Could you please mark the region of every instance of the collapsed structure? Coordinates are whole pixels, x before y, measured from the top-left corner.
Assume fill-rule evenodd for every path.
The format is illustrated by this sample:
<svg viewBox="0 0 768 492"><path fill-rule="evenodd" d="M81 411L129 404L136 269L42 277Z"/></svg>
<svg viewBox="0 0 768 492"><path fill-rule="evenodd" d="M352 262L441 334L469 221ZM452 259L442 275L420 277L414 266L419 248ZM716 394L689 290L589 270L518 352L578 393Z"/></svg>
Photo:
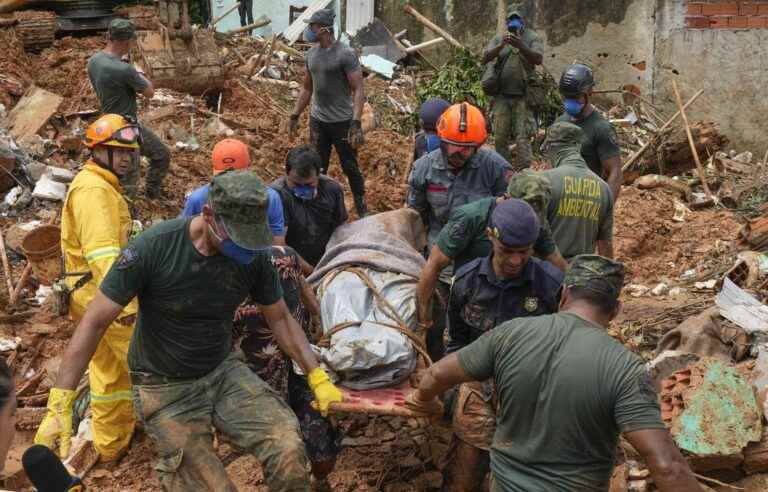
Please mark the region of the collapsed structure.
<svg viewBox="0 0 768 492"><path fill-rule="evenodd" d="M632 280L625 293L626 312L611 334L653 363L665 418L677 443L698 473L719 481L734 482L743 476L768 472L768 462L762 414L765 408L768 320L762 302L766 298L765 220L766 160L731 148L715 122L691 122L692 144L680 119L662 112L630 88L614 99L607 95L601 107L618 130L624 152L626 186L616 210L617 257L628 264ZM39 53L26 52L24 28L0 27L0 116L0 191L3 195L0 216L2 226L5 288L0 292L0 353L15 371L20 405L18 427L29 439L39 423L64 348L74 326L55 315L44 265L51 263L50 243L24 246L26 234L56 220L58 208L84 150L80 142L86 125L97 113L96 100L84 71L85 61L101 45L99 36L50 39L51 47L35 46ZM137 220L147 223L177 216L188 192L208 179L210 149L222 137L235 135L250 145L257 172L265 182L281 176L286 151L307 137L306 121L301 122L302 137L291 142L280 125L288 116L302 70L302 53L275 37L216 36L216 63L221 62L220 92L194 96L197 91L161 90L141 112L142 120L153 125L175 152L166 186L168 200L153 203L140 198L134 205ZM421 490L438 488L441 475L435 471L446 448L446 434L398 415L370 419L353 413L342 420L350 436L332 483L358 489ZM400 68L389 81L376 64L369 66L365 129L367 142L358 159L369 184L369 208L376 213L402 207L411 160L412 113L417 109L416 84L434 74L426 69ZM85 444L71 463L98 489L137 487L152 482L149 443L140 437L120 465L93 468L94 458ZM628 449L613 478L618 490L653 490L642 465ZM225 443L219 443L219 453L240 485L251 488L260 482L253 463ZM365 285L365 278L349 272L325 279L321 273L316 280L325 296L331 293L332 281ZM410 374L418 359L402 335L397 341L407 348L403 373ZM6 489L23 486L17 467L7 466ZM382 291L396 279L378 278L380 266L368 278ZM419 267L416 261L400 272L405 283ZM329 259L328 273L342 264ZM701 159L703 173L697 170L694 153ZM400 315L405 321L414 314L404 310ZM329 320L326 333L340 324ZM79 409L87 420L85 401ZM388 375L401 383L403 375ZM339 176L338 164L330 172Z"/></svg>

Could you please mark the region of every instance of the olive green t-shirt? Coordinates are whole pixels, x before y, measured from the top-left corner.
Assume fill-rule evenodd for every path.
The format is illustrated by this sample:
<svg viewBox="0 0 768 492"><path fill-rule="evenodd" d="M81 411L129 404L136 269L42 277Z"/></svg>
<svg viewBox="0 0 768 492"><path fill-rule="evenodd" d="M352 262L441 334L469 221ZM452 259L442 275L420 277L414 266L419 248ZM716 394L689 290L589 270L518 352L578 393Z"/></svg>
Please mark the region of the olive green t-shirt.
<svg viewBox="0 0 768 492"><path fill-rule="evenodd" d="M578 491L607 490L614 462L619 433L650 429L664 429L655 390L641 360L609 336L604 329L569 312L530 318L516 318L500 325L457 353L460 365L475 380L494 379L499 400L496 427L491 450L491 468L499 490L526 492Z"/></svg>
<svg viewBox="0 0 768 492"><path fill-rule="evenodd" d="M597 240L610 241L613 237L613 200L610 188L604 180L588 169L584 160L574 149L570 155L558 158L556 168L543 172L550 181L552 188L552 196L547 215L553 238L564 258L568 260L579 254L595 254Z"/></svg>
<svg viewBox="0 0 768 492"><path fill-rule="evenodd" d="M517 48L506 46L499 54L498 58L494 59L489 63L494 63L506 57L501 73L500 82L500 95L515 96L520 96L525 94L529 74L534 68L519 52ZM523 44L534 52L543 53L543 46L537 34L532 30L524 28L522 36ZM487 52L497 47L502 41L502 36L495 36L486 47Z"/></svg>
<svg viewBox="0 0 768 492"><path fill-rule="evenodd" d="M128 362L131 371L142 372L169 377L192 378L206 374L219 365L231 351L233 318L237 308L250 293L255 304L272 305L284 295L268 249L259 254L251 264L244 266L222 255L204 256L195 247L189 234L189 224L195 218L179 218L160 223L137 237L122 253L103 280L100 289L108 298L123 306L138 295L139 307L136 325L129 349Z"/></svg>
<svg viewBox="0 0 768 492"><path fill-rule="evenodd" d="M616 133L610 122L605 119L598 111L593 111L588 117L582 120L576 120L567 114L563 114L558 118L557 122L569 122L581 127L584 133L584 138L581 149L581 154L590 169L596 174L601 177L605 177L602 162L611 158L617 157L621 155L621 151L617 140Z"/></svg>
<svg viewBox="0 0 768 492"><path fill-rule="evenodd" d="M136 94L142 92L148 87L149 83L133 66L103 51L99 51L90 58L87 64L87 72L92 85L99 99L102 113L112 113L130 117L136 120L137 114L137 105Z"/></svg>
<svg viewBox="0 0 768 492"><path fill-rule="evenodd" d="M448 221L439 234L436 243L439 248L445 255L454 260L454 271L458 271L463 265L477 258L486 257L491 253L492 247L486 233L490 217L496 205L497 197L487 197L462 206L453 211ZM539 235L534 247L535 253L542 258L546 258L558 250L552 238L548 225L543 224L540 229Z"/></svg>

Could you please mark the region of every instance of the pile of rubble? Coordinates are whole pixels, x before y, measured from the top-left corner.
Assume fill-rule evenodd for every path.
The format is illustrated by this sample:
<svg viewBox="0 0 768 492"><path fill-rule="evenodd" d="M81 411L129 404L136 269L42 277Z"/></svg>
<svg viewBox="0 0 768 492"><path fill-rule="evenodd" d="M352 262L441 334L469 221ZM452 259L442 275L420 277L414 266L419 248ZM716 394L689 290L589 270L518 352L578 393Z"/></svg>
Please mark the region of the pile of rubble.
<svg viewBox="0 0 768 492"><path fill-rule="evenodd" d="M768 438L762 422L768 391L768 309L762 303L768 295L768 210L759 206L768 194L768 163L756 161L750 153L723 152L728 142L713 122L689 124L695 156L683 123L662 112L630 90L621 102L604 111L617 128L625 156L627 182L615 211L616 256L628 265L631 283L625 290L626 314L610 333L650 361L666 421L676 441L703 479L733 482L745 476L768 472ZM0 299L0 356L6 357L18 377L20 443L29 442L44 412L48 393L73 325L52 313L47 287L28 265L21 239L30 231L55 220L68 185L86 155L80 142L86 125L96 116L96 100L84 70L88 57L101 46L102 37L62 38L38 54L26 54L13 28L0 28L0 181L3 275ZM211 179L210 151L218 139L231 136L244 140L251 149L255 171L268 183L282 175L287 150L309 140L306 113L302 119L298 136L291 140L283 126L292 110L304 69L303 52L274 37L218 36L217 40L227 77L221 91L200 97L161 88L140 110L140 119L158 133L173 152L162 201L137 200L133 205L137 218L146 224L179 215L188 192ZM395 417L352 416L339 421L346 431L345 448L330 481L336 490L431 490L440 488L439 463L447 448L449 430ZM403 205L412 158L412 140L418 73L412 66L381 74L383 64L376 53L404 52L405 45L387 30L375 29L386 50L368 46L364 126L366 141L358 157L367 182L370 211L377 212L399 208ZM141 433L134 441L127 457L117 464L96 466L88 475L87 485L97 490L157 490L149 441ZM254 460L235 451L223 438L217 437L217 452L239 487L250 490L266 490ZM646 468L627 445L614 477L612 490L653 490ZM349 209L354 209L345 178L334 153L330 174L344 185ZM94 465L84 446L79 471ZM753 219L745 226L739 212Z"/></svg>

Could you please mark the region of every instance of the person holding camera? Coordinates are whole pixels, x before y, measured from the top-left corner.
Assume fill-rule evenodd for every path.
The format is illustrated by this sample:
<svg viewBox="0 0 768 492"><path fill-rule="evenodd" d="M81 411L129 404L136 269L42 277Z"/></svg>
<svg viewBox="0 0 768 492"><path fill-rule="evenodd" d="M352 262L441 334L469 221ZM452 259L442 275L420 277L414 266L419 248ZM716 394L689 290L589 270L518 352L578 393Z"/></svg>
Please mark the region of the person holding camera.
<svg viewBox="0 0 768 492"><path fill-rule="evenodd" d="M494 62L499 76L498 93L493 97L494 129L495 149L503 157L518 171L530 166L532 159L532 152L529 138L533 131L533 118L526 102L527 83L536 65L541 65L543 61L543 46L536 33L526 27L518 4L510 4L507 14L507 33L497 36L490 42L483 55L483 64ZM517 145L517 165L511 162L510 139L514 139Z"/></svg>

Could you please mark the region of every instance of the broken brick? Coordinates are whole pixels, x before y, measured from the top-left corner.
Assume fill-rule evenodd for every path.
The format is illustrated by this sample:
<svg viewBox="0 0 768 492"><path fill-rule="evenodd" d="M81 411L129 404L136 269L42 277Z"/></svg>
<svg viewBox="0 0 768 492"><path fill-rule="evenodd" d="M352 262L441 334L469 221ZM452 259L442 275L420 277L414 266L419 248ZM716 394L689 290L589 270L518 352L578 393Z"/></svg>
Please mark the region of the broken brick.
<svg viewBox="0 0 768 492"><path fill-rule="evenodd" d="M710 27L715 28L729 28L728 17L726 16L716 16L709 18L710 22Z"/></svg>
<svg viewBox="0 0 768 492"><path fill-rule="evenodd" d="M747 19L747 27L752 28L764 28L768 27L768 17L762 16L749 16Z"/></svg>
<svg viewBox="0 0 768 492"><path fill-rule="evenodd" d="M720 6L720 15L739 15L739 4L735 2L729 3L723 3L719 4Z"/></svg>
<svg viewBox="0 0 768 492"><path fill-rule="evenodd" d="M688 3L686 6L686 16L698 16L702 15L702 8L703 4L699 3Z"/></svg>
<svg viewBox="0 0 768 492"><path fill-rule="evenodd" d="M685 25L687 28L698 29L710 28L710 18L701 16L697 17L685 17Z"/></svg>
<svg viewBox="0 0 768 492"><path fill-rule="evenodd" d="M762 4L758 5L758 14L761 15L768 15L768 3L764 4Z"/></svg>
<svg viewBox="0 0 768 492"><path fill-rule="evenodd" d="M758 4L752 3L747 3L743 2L739 4L739 15L758 15Z"/></svg>

